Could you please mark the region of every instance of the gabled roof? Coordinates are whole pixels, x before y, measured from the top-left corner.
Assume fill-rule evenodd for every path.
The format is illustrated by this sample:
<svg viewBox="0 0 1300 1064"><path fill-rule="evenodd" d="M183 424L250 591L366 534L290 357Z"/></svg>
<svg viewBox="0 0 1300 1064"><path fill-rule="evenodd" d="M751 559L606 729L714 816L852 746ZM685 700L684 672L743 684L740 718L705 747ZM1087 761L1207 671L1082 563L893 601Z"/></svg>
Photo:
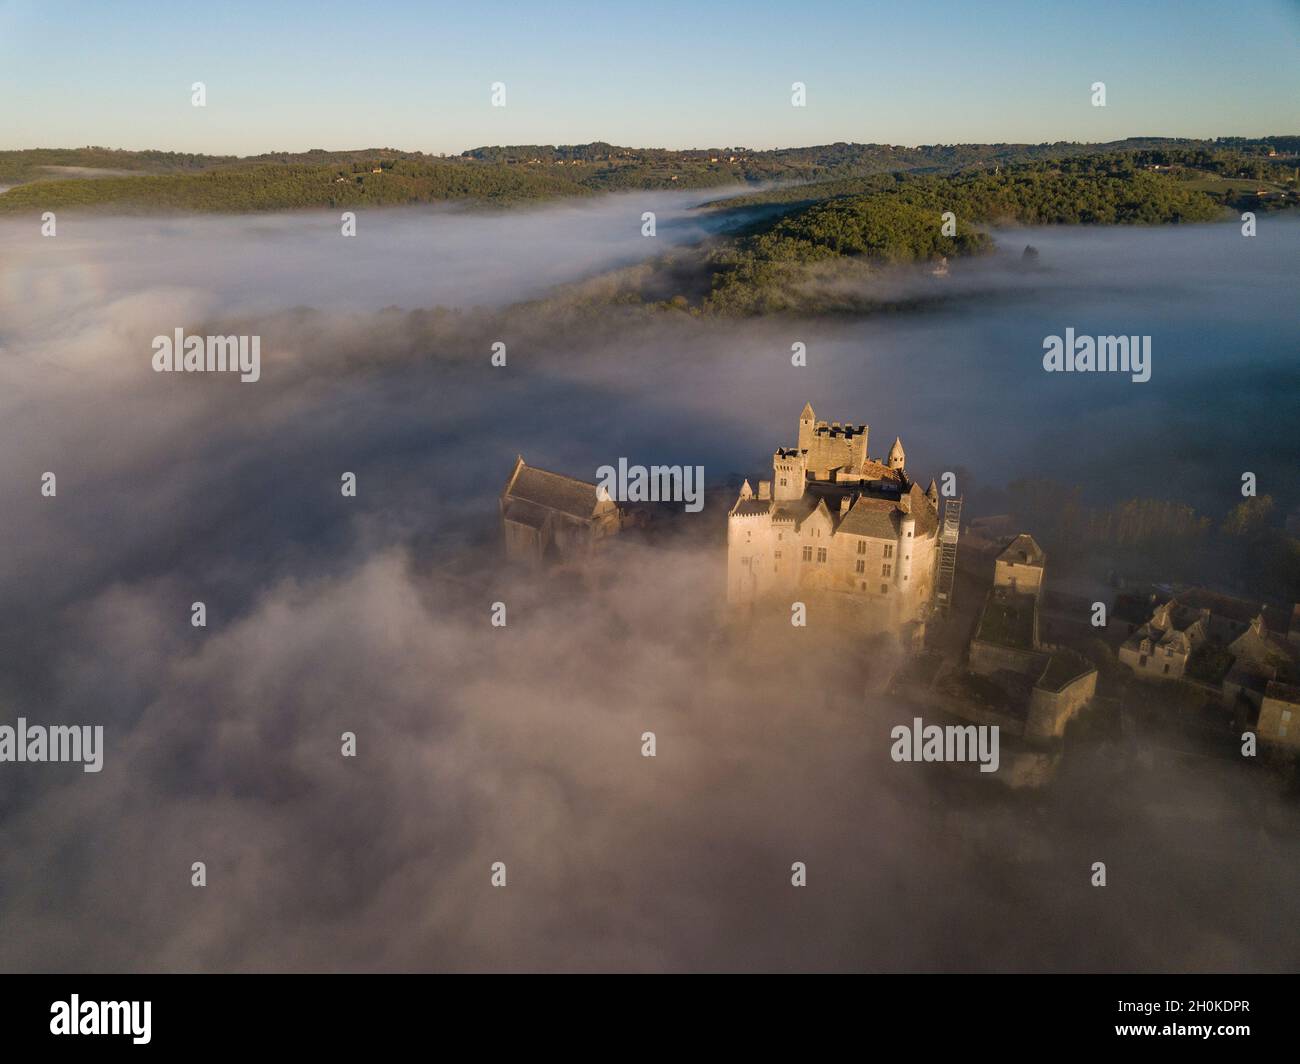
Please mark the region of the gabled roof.
<svg viewBox="0 0 1300 1064"><path fill-rule="evenodd" d="M526 465L519 457L515 469L503 493L509 511L511 501L517 500L575 517L585 519L593 517L598 501L597 486L565 475Z"/></svg>
<svg viewBox="0 0 1300 1064"><path fill-rule="evenodd" d="M901 514L896 503L892 500L861 497L854 504L847 515L842 519L836 532L880 539L896 539L898 535L898 524Z"/></svg>
<svg viewBox="0 0 1300 1064"><path fill-rule="evenodd" d="M1262 606L1258 603L1215 592L1202 588L1193 588L1177 594L1173 601L1179 606L1196 610L1207 609L1212 613L1243 624L1248 624L1261 614Z"/></svg>
<svg viewBox="0 0 1300 1064"><path fill-rule="evenodd" d="M898 470L877 462L868 459L862 463L860 467L853 471L853 479L892 481L901 484L903 480L903 474Z"/></svg>
<svg viewBox="0 0 1300 1064"><path fill-rule="evenodd" d="M1012 563L1039 566L1044 565L1045 555L1042 549L1030 534L1020 533L998 556L998 560Z"/></svg>
<svg viewBox="0 0 1300 1064"><path fill-rule="evenodd" d="M773 512L776 519L792 520L801 524L817 507L821 497L808 492L798 499L790 500L781 500L775 503Z"/></svg>
<svg viewBox="0 0 1300 1064"><path fill-rule="evenodd" d="M1292 704L1300 704L1300 687L1275 681L1269 681L1265 690L1266 697Z"/></svg>

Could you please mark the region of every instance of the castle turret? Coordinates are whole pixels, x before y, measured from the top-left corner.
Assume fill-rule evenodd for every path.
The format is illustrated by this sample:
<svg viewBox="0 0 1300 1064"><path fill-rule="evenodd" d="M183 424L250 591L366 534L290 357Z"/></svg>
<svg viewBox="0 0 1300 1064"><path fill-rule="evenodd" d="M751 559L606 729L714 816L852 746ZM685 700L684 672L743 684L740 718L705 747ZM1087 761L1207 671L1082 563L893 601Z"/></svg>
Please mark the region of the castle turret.
<svg viewBox="0 0 1300 1064"><path fill-rule="evenodd" d="M897 548L897 563L895 569L895 584L902 589L908 589L910 582L912 567L912 555L915 539L916 518L910 513L904 513L899 522L899 536Z"/></svg>
<svg viewBox="0 0 1300 1064"><path fill-rule="evenodd" d="M939 496L936 481L932 479L926 492L926 497L932 507L937 510L939 503Z"/></svg>
<svg viewBox="0 0 1300 1064"><path fill-rule="evenodd" d="M902 471L905 467L905 453L900 440L897 436L888 454L888 464L891 469Z"/></svg>
<svg viewBox="0 0 1300 1064"><path fill-rule="evenodd" d="M799 420L798 446L799 450L808 450L811 446L816 423L815 414L810 402L805 404Z"/></svg>

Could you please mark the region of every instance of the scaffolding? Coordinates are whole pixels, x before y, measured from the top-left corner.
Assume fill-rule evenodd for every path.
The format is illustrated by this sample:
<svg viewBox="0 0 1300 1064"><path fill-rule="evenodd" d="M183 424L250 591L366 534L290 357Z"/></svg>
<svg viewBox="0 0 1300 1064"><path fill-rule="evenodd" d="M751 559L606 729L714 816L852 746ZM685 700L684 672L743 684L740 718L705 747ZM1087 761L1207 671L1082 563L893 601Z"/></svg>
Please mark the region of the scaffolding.
<svg viewBox="0 0 1300 1064"><path fill-rule="evenodd" d="M956 555L962 505L962 498L947 498L944 503L942 524L940 532L940 552L935 593L935 604L937 609L946 610L951 604L955 581Z"/></svg>

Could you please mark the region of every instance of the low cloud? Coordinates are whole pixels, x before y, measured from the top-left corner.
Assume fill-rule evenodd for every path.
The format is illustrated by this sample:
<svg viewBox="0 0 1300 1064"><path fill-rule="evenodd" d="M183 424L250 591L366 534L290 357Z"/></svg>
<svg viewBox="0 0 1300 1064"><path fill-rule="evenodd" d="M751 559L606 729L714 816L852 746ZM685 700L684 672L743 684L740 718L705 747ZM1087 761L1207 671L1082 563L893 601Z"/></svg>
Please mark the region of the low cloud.
<svg viewBox="0 0 1300 1064"><path fill-rule="evenodd" d="M609 460L702 464L711 483L761 470L808 398L827 416L871 420L874 451L898 432L927 476L959 458L998 483L1039 464L1071 469L1064 430L1138 398L1116 387L1047 398L1011 353L1047 321L1105 304L1097 256L1140 253L1141 244L1033 241L1056 274L1045 291L1009 291L989 274L991 310L969 302L929 315L853 321L713 321L620 310L500 309L558 283L644 255L637 210L623 235L620 199L595 220L568 208L410 223L397 214L366 214L360 230L375 246L347 264L312 265L339 236L302 234L313 218L95 221L6 260L0 326L0 494L0 703L4 719L105 725L105 769L7 764L0 773L0 966L7 970L1199 969L1286 968L1300 943L1275 913L1297 890L1293 811L1238 766L1127 764L1118 750L1077 757L1051 790L1026 796L888 758L889 730L909 714L870 693L892 660L886 647L817 641L817 626L743 638L719 624L723 543L709 512L683 517L684 534L656 547L626 543L577 586L501 569L495 501L514 454L590 479ZM1237 353L1212 351L1184 330L1167 338L1142 407L1095 443L1100 456L1145 439L1154 469L1183 445L1149 434L1160 419L1191 417ZM263 336L263 377L257 384L151 372L149 337L202 326ZM1240 448L1250 442L1232 422L1266 387L1247 375L1249 394L1227 393L1203 430ZM1294 448L1265 416L1251 422L1260 469L1294 469ZM1248 341L1267 367L1285 333L1263 318ZM1203 301L1208 272L1190 272L1172 307ZM1133 296L1123 315L1148 322L1170 312ZM1176 235L1189 265L1217 234ZM793 341L809 343L807 375L791 379ZM1107 861L1111 887L1087 885L1092 861ZM495 338L509 344L508 370L487 363ZM189 626L192 601L208 604L208 628ZM490 864L507 862L509 886L490 887ZM809 887L789 885L794 860L808 863ZM357 472L357 498L340 496L341 472ZM340 757L342 731L357 733L358 757ZM207 862L208 887L190 886L190 864ZM507 627L489 626L492 602L508 603ZM38 494L45 470L58 472L58 496ZM658 757L640 757L642 732L656 732Z"/></svg>

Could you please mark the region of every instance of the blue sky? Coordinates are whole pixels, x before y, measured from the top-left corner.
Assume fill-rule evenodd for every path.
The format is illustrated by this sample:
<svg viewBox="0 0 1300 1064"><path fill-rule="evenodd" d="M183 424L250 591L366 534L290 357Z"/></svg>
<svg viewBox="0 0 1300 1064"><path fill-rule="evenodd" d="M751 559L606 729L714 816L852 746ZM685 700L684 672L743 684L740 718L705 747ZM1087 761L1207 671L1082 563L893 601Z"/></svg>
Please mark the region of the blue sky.
<svg viewBox="0 0 1300 1064"><path fill-rule="evenodd" d="M736 3L731 0L523 3L462 0L458 3L138 2L71 3L0 0L0 148L99 145L226 153L384 146L449 153L484 144L607 141L642 146L775 147L849 140L909 144L966 141L1105 140L1134 135L1202 136L1300 133L1300 0L1030 2L930 0ZM1107 83L1107 107L1092 107L1089 87L1097 80ZM190 106L190 84L207 83L208 107ZM807 108L789 105L793 81L807 84ZM507 107L490 107L490 84L507 86Z"/></svg>

